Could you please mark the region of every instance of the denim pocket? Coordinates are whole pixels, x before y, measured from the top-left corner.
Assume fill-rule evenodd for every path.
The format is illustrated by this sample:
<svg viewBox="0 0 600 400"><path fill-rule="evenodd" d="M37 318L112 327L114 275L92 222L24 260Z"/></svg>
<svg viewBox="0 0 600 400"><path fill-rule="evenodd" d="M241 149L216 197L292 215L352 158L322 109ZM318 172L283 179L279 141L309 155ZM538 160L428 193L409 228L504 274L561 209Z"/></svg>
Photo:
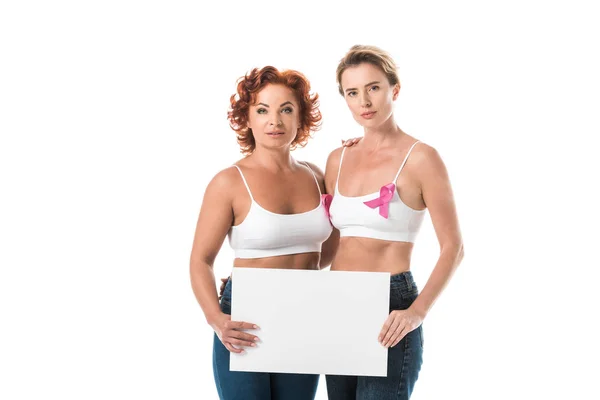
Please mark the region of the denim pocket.
<svg viewBox="0 0 600 400"><path fill-rule="evenodd" d="M416 286L409 287L411 288L401 290L400 294L403 300L404 300L411 303L415 300L418 295L418 290Z"/></svg>
<svg viewBox="0 0 600 400"><path fill-rule="evenodd" d="M416 298L416 294L414 295L409 295L405 288L391 287L390 292L390 310L403 310L408 309Z"/></svg>
<svg viewBox="0 0 600 400"><path fill-rule="evenodd" d="M220 307L221 311L226 314L231 314L231 304L229 300L224 297L221 300Z"/></svg>

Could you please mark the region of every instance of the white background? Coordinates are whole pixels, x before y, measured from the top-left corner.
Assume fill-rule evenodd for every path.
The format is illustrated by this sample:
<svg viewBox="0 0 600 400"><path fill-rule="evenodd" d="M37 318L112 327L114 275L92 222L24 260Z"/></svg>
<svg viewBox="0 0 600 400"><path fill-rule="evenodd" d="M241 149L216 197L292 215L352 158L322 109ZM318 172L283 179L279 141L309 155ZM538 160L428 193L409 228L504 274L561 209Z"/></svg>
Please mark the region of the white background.
<svg viewBox="0 0 600 400"><path fill-rule="evenodd" d="M425 361L412 399L597 399L598 344L597 305L599 200L597 187L600 92L597 15L589 1L427 2L255 2L137 1L12 1L0 4L0 399L216 399L211 367L212 334L191 291L188 272L189 253L203 191L211 177L240 157L225 115L238 77L252 68L267 65L302 70L320 95L324 127L296 157L324 166L328 154L344 138L362 135L335 88L335 67L352 44L375 44L390 52L399 65L402 90L395 109L399 127L439 150L453 182L467 255L451 283L425 321ZM422 288L436 260L437 244L428 217L414 249L413 272ZM225 243L215 265L218 278L228 275L233 254ZM323 379L317 397L326 398Z"/></svg>

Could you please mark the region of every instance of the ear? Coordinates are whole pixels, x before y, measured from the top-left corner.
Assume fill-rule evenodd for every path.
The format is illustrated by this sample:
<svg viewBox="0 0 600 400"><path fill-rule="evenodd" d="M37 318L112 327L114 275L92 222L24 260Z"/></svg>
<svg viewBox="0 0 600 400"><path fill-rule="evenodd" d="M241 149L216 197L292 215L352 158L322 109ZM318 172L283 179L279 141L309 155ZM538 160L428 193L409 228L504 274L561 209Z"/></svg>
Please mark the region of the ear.
<svg viewBox="0 0 600 400"><path fill-rule="evenodd" d="M398 83L394 85L393 90L393 100L395 101L397 98L399 94L400 88L400 84Z"/></svg>

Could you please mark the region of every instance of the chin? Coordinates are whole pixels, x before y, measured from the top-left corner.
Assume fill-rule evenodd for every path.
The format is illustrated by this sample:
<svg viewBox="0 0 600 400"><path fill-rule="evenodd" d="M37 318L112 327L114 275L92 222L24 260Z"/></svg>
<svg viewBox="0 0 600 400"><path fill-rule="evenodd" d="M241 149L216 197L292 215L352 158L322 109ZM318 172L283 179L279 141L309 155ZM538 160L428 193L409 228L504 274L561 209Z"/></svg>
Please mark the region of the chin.
<svg viewBox="0 0 600 400"><path fill-rule="evenodd" d="M380 125L380 121L377 119L365 120L361 118L361 120L357 121L362 127L367 128L372 128Z"/></svg>

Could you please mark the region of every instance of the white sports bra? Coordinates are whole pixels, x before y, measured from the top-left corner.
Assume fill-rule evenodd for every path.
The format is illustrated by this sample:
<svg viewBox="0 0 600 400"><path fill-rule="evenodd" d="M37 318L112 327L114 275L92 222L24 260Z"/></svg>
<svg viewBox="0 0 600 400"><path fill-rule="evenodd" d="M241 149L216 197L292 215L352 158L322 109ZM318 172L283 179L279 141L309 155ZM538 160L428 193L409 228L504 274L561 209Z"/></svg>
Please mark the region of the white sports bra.
<svg viewBox="0 0 600 400"><path fill-rule="evenodd" d="M254 199L241 169L235 165L239 172L251 198L250 210L244 220L239 225L231 227L228 234L230 245L234 251L236 258L250 259L311 252L320 252L322 243L330 236L332 229L324 203L319 184L315 175L311 168L305 164L312 173L319 190L320 200L318 207L306 212L293 214L281 214L270 212L259 205Z"/></svg>
<svg viewBox="0 0 600 400"><path fill-rule="evenodd" d="M371 238L392 241L414 242L425 214L426 210L415 210L406 205L400 198L395 184L407 160L417 141L410 148L393 181L381 188L379 192L361 196L349 197L341 195L338 188L339 184L339 179L345 148L342 151L334 195L329 210L332 224L340 231L340 237L346 236Z"/></svg>

